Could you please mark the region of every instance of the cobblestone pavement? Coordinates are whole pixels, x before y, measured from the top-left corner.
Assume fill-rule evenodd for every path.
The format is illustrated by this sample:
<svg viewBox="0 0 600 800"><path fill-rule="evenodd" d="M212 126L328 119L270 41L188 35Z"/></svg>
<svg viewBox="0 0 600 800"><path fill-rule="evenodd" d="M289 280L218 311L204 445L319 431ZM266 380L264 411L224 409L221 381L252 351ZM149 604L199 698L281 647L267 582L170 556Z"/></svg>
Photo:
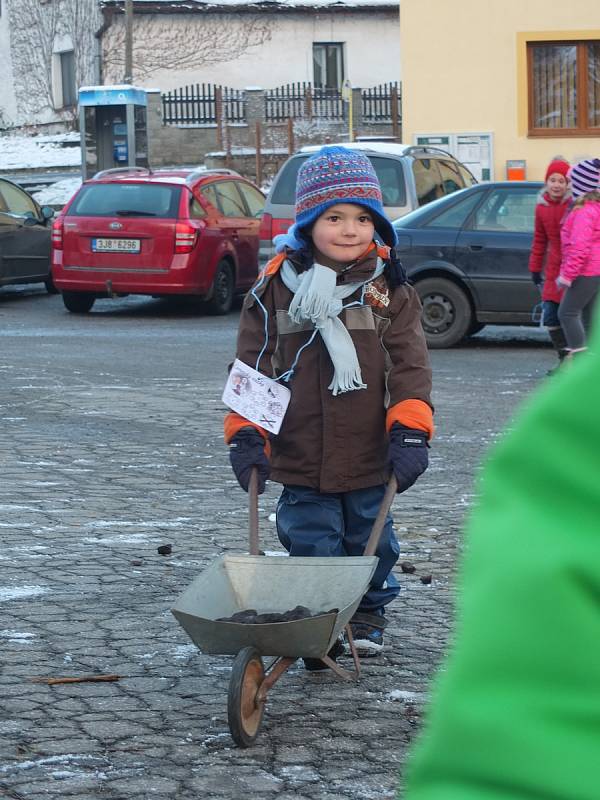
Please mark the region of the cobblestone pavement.
<svg viewBox="0 0 600 800"><path fill-rule="evenodd" d="M179 592L219 553L247 550L246 496L233 480L222 439L220 394L234 346L237 315L213 319L157 301L130 299L102 304L85 318L66 314L59 299L37 290L10 289L0 292L0 655L0 797L15 800L59 797L98 800L277 797L281 800L364 800L393 798L402 781L409 746L418 729L432 674L443 653L452 623L452 584L463 518L474 497L474 469L517 405L540 381L553 358L538 332L504 332L503 337L483 335L459 349L433 352L438 433L429 470L414 489L395 501L394 512L404 560L416 565L416 573L400 575L403 591L390 611L387 655L364 662L360 685L339 683L331 674L314 675L295 665L271 691L261 735L252 750L236 749L228 732L226 710L231 658L200 654L169 611ZM280 552L272 519L279 488L271 484L259 502L263 548ZM95 673L120 675L118 682L48 685L32 681L36 677L80 676ZM161 544L173 544L170 557L157 554ZM432 575L429 586L419 579Z"/></svg>

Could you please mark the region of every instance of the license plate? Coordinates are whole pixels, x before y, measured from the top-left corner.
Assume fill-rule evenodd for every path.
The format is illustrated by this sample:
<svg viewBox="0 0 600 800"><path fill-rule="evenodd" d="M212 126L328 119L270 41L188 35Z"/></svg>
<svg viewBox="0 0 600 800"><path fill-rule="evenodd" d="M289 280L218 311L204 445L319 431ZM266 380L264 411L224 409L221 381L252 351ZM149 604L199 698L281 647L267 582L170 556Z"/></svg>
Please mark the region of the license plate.
<svg viewBox="0 0 600 800"><path fill-rule="evenodd" d="M140 240L128 239L97 238L92 240L92 252L123 252L140 253Z"/></svg>

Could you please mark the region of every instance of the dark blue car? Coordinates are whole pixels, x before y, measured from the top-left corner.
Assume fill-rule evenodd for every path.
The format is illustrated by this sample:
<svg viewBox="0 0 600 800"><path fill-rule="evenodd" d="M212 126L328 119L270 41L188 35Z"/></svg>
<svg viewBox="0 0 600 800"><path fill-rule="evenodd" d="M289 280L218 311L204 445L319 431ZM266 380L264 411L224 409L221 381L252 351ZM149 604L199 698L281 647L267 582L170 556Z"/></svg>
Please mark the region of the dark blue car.
<svg viewBox="0 0 600 800"><path fill-rule="evenodd" d="M429 348L443 348L453 346L465 337L476 333L487 324L518 325L531 324L533 311L541 296L529 277L528 262L532 239L536 201L543 184L535 182L494 182L479 184L444 197L406 215L394 223L399 238L398 253L423 304L422 320Z"/></svg>

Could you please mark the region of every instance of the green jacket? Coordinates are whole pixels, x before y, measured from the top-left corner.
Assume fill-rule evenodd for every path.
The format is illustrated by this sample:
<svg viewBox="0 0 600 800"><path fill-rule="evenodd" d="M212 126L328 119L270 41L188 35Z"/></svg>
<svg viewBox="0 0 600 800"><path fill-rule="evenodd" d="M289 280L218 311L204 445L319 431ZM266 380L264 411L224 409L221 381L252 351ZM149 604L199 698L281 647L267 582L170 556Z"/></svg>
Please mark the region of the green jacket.
<svg viewBox="0 0 600 800"><path fill-rule="evenodd" d="M593 355L582 354L545 385L519 417L513 431L497 447L484 471L481 500L470 521L461 583L456 640L433 697L428 721L409 768L406 800L594 800L600 799L600 323L592 347Z"/></svg>

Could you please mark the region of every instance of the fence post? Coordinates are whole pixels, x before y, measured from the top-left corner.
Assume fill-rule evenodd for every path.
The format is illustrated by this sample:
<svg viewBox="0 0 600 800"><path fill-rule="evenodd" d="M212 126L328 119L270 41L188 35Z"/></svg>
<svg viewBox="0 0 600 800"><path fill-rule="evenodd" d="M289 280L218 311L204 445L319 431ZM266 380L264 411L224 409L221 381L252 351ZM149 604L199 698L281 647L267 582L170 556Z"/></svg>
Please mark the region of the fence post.
<svg viewBox="0 0 600 800"><path fill-rule="evenodd" d="M399 129L398 106L398 90L397 86L392 86L391 91L391 97L390 101L391 107L392 134L397 141L399 138Z"/></svg>
<svg viewBox="0 0 600 800"><path fill-rule="evenodd" d="M257 119L255 126L255 160L256 182L260 187L262 183L262 163L261 140L261 122Z"/></svg>
<svg viewBox="0 0 600 800"><path fill-rule="evenodd" d="M359 87L352 87L352 94L353 99L352 106L352 113L353 117L352 124L354 134L354 138L361 133L363 122L362 97L362 89Z"/></svg>
<svg viewBox="0 0 600 800"><path fill-rule="evenodd" d="M293 154L295 150L294 133L294 121L292 117L288 117L287 124L288 151L289 155Z"/></svg>
<svg viewBox="0 0 600 800"><path fill-rule="evenodd" d="M306 117L311 121L313 116L312 99L312 88L310 84L305 86L305 101Z"/></svg>
<svg viewBox="0 0 600 800"><path fill-rule="evenodd" d="M216 133L217 135L217 146L219 150L223 150L223 114L222 91L222 87L218 86L215 89L215 113L217 129Z"/></svg>

